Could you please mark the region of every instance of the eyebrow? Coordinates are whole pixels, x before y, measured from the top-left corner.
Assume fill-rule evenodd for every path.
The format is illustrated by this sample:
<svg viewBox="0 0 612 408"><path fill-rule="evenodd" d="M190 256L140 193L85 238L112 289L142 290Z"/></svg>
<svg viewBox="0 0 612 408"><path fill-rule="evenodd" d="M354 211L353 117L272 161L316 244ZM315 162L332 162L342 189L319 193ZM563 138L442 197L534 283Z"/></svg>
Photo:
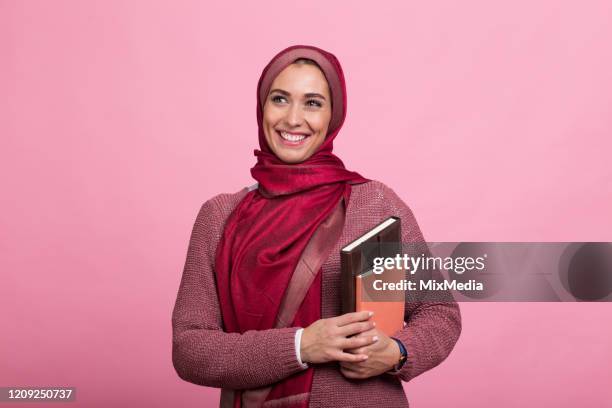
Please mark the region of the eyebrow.
<svg viewBox="0 0 612 408"><path fill-rule="evenodd" d="M318 93L307 93L304 95L308 98L317 97L315 98L320 98L324 100L326 100L326 98L322 95ZM291 94L288 92L284 90L280 89L274 89L270 91L270 93L277 92L286 96L290 96Z"/></svg>

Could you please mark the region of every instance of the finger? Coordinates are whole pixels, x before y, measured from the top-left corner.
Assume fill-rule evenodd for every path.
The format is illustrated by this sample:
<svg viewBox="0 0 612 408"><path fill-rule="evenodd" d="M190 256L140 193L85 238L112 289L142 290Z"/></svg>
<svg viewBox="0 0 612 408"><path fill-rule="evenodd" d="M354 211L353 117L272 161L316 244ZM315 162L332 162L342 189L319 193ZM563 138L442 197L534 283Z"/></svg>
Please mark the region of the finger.
<svg viewBox="0 0 612 408"><path fill-rule="evenodd" d="M376 327L373 328L362 332L352 337L370 337L379 335L378 329ZM377 322L374 322L374 326L376 323Z"/></svg>
<svg viewBox="0 0 612 408"><path fill-rule="evenodd" d="M364 354L354 354L343 352L338 352L338 353L335 358L335 360L342 362L349 362L358 363L364 361L368 359L368 356Z"/></svg>
<svg viewBox="0 0 612 408"><path fill-rule="evenodd" d="M345 362L341 362L340 364L341 368L351 371L357 372L359 369L358 364L360 363Z"/></svg>
<svg viewBox="0 0 612 408"><path fill-rule="evenodd" d="M351 323L363 321L368 319L373 316L373 312L367 311L363 311L359 312L354 312L345 314L334 318L337 326L344 326Z"/></svg>
<svg viewBox="0 0 612 408"><path fill-rule="evenodd" d="M361 377L362 376L358 373L354 371L345 369L341 369L341 373L347 378L354 379L360 379Z"/></svg>
<svg viewBox="0 0 612 408"><path fill-rule="evenodd" d="M352 371L342 368L340 370L342 375L346 377L347 378L354 378L354 373Z"/></svg>
<svg viewBox="0 0 612 408"><path fill-rule="evenodd" d="M368 376L368 371L367 367L364 366L359 364L351 363L344 363L342 364L346 364L340 368L343 369L347 372L351 373L356 378L367 378Z"/></svg>
<svg viewBox="0 0 612 408"><path fill-rule="evenodd" d="M351 323L340 327L338 333L343 336L346 337L366 331L370 330L375 327L375 322L371 320L367 321L363 321Z"/></svg>
<svg viewBox="0 0 612 408"><path fill-rule="evenodd" d="M351 354L355 354L370 355L367 348L365 347L358 347L360 348L348 349L344 349L343 351Z"/></svg>
<svg viewBox="0 0 612 408"><path fill-rule="evenodd" d="M362 337L354 337L343 339L340 344L340 347L345 350L348 349L360 349L364 347L375 343L380 340L378 336L366 336ZM355 350L353 350L353 354L355 354Z"/></svg>

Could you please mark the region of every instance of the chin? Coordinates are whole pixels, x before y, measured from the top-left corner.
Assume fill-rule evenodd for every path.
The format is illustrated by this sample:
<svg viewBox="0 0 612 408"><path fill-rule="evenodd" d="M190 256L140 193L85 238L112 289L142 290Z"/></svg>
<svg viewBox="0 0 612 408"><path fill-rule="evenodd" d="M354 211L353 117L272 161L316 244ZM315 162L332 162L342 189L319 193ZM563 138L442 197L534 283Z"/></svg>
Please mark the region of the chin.
<svg viewBox="0 0 612 408"><path fill-rule="evenodd" d="M284 153L286 152L280 153L281 152L277 153L276 152L277 157L283 161L284 162L290 164L296 164L304 161L309 157L305 154L296 154L296 152L287 152L287 154Z"/></svg>
<svg viewBox="0 0 612 408"><path fill-rule="evenodd" d="M272 142L268 141L268 144L275 155L282 161L289 164L296 164L302 162L306 160L312 155L309 151L310 142L300 148L291 147L287 147L276 141Z"/></svg>

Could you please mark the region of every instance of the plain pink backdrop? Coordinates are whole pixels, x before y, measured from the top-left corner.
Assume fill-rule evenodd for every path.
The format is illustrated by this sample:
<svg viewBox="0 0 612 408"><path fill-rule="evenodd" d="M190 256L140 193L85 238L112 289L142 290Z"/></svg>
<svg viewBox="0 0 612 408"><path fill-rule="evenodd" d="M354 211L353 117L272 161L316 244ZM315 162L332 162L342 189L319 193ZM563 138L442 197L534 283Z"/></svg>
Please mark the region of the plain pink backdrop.
<svg viewBox="0 0 612 408"><path fill-rule="evenodd" d="M219 391L180 381L171 363L171 315L193 223L201 203L219 192L232 192L252 183L249 173L256 144L255 89L262 67L283 47L304 42L334 52L347 73L348 115L335 149L350 169L388 184L410 205L429 241L612 241L612 142L612 3L608 1L487 0L411 2L397 0L367 4L352 2L270 2L0 0L0 263L1 277L0 386L77 386L78 406L214 407ZM463 334L448 361L405 385L412 407L604 407L612 403L612 310L610 304L555 303L495 304L462 304Z"/></svg>

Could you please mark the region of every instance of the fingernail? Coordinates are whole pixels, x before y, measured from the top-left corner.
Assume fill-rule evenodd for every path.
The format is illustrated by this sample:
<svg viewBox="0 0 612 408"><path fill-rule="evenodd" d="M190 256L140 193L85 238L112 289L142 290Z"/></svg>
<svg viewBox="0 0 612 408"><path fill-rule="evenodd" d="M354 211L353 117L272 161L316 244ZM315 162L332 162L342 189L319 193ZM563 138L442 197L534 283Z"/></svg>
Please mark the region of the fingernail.
<svg viewBox="0 0 612 408"><path fill-rule="evenodd" d="M373 339L374 343L375 342L379 340L379 337L378 336L374 336Z"/></svg>
<svg viewBox="0 0 612 408"><path fill-rule="evenodd" d="M377 326L376 325L376 322L372 322L373 327Z"/></svg>
<svg viewBox="0 0 612 408"><path fill-rule="evenodd" d="M363 360L367 360L368 358L367 354L366 356L363 357Z"/></svg>
<svg viewBox="0 0 612 408"><path fill-rule="evenodd" d="M369 317L373 316L374 313L371 311L369 312L368 313Z"/></svg>

